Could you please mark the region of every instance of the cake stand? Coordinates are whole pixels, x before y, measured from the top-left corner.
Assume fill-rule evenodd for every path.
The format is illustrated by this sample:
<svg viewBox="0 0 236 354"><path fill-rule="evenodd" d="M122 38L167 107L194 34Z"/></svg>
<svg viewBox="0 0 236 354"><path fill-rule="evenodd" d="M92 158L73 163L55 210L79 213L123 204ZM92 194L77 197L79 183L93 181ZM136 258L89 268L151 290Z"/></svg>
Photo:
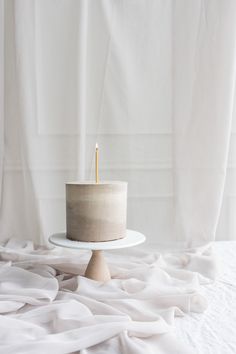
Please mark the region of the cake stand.
<svg viewBox="0 0 236 354"><path fill-rule="evenodd" d="M138 245L146 241L146 237L142 233L132 230L127 230L125 238L115 240L111 241L97 242L83 242L71 240L66 238L66 233L58 233L54 234L49 237L49 242L57 246L68 248L77 249L92 250L92 255L89 262L85 272L85 277L95 280L104 282L111 279L110 272L103 255L103 250L110 250L126 248Z"/></svg>

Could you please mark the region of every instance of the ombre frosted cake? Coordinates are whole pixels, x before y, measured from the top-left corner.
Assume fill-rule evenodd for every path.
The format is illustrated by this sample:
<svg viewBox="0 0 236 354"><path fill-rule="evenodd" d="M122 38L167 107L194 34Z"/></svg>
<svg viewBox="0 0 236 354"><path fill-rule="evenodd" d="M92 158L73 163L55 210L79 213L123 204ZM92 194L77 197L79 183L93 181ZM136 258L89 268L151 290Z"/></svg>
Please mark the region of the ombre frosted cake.
<svg viewBox="0 0 236 354"><path fill-rule="evenodd" d="M109 182L104 181L99 183L91 182L74 182L66 183L66 216L67 238L73 240L88 242L97 242L114 240L122 238L126 236L127 195L127 182L113 181Z"/></svg>

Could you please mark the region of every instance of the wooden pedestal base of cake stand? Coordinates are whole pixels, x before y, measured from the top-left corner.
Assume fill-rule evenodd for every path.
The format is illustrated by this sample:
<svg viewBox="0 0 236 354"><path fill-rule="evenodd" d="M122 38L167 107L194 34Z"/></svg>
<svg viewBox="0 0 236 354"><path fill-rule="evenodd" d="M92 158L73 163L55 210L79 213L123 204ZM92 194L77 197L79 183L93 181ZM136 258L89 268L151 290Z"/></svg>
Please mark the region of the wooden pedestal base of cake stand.
<svg viewBox="0 0 236 354"><path fill-rule="evenodd" d="M126 237L118 240L101 242L83 242L70 240L66 238L66 233L57 233L49 237L49 242L57 246L75 249L84 249L92 251L92 255L89 262L85 272L85 277L95 280L103 282L110 280L110 272L105 259L103 255L103 251L108 250L118 249L130 247L138 245L145 242L146 237L142 234L136 231L132 230L127 230Z"/></svg>

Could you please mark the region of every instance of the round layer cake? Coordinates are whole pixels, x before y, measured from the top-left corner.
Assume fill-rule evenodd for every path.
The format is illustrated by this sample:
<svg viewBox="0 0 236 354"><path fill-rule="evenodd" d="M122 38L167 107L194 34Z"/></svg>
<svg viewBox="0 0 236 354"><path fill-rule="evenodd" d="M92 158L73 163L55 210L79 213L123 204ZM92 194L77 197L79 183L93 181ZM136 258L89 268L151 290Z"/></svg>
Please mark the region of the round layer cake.
<svg viewBox="0 0 236 354"><path fill-rule="evenodd" d="M66 183L66 216L67 238L73 240L88 242L96 242L116 240L126 236L127 195L127 182L111 181L113 182L102 182L98 183L92 182L74 182Z"/></svg>

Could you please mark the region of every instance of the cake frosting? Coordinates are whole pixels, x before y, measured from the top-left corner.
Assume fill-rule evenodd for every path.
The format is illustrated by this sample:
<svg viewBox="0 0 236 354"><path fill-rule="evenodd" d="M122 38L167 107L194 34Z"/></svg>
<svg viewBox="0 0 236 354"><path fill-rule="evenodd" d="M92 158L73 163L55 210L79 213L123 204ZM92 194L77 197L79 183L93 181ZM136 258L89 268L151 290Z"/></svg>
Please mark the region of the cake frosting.
<svg viewBox="0 0 236 354"><path fill-rule="evenodd" d="M73 240L88 242L97 242L115 240L126 236L127 195L127 182L120 182L118 181L106 182L105 181L97 184L93 182L74 182L66 183L66 216L67 238Z"/></svg>

